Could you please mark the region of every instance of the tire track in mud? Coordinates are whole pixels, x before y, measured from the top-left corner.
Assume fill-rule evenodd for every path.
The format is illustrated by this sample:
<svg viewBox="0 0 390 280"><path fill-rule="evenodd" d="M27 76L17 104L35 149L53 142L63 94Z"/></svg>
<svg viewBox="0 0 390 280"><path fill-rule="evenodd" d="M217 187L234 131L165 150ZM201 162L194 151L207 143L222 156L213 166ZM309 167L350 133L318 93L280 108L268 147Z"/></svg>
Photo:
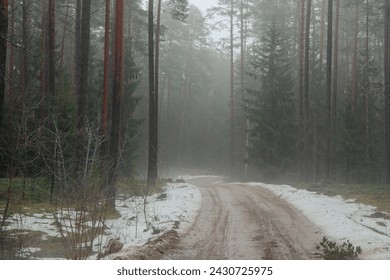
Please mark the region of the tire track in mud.
<svg viewBox="0 0 390 280"><path fill-rule="evenodd" d="M182 235L176 249L168 252L164 255L164 259L315 259L315 247L319 242L322 236L318 228L310 222L292 206L267 190L257 187L235 184L199 184L195 181L190 183L199 186L202 193L202 204L200 212L194 224L186 233Z"/></svg>
<svg viewBox="0 0 390 280"><path fill-rule="evenodd" d="M256 218L260 227L258 231L263 234L262 247L265 248L263 258L268 259L306 259L311 257L301 247L297 239L298 229L298 217L291 208L281 204L274 200L271 201L268 196L263 193L255 198L247 194L248 201L251 201L250 207L254 208ZM266 209L262 208L266 205ZM276 206L279 209L275 209Z"/></svg>
<svg viewBox="0 0 390 280"><path fill-rule="evenodd" d="M211 255L216 258L222 258L224 254L224 246L226 234L220 234L220 231L224 233L227 227L227 223L228 217L224 212L222 207L222 203L219 196L213 192L208 192L207 194L211 199L211 204L217 209L213 209L215 212L215 216L220 218L214 220L214 219L209 222L214 223L214 226L209 227L203 238L196 241L194 248L197 252L196 254L200 256L203 255Z"/></svg>

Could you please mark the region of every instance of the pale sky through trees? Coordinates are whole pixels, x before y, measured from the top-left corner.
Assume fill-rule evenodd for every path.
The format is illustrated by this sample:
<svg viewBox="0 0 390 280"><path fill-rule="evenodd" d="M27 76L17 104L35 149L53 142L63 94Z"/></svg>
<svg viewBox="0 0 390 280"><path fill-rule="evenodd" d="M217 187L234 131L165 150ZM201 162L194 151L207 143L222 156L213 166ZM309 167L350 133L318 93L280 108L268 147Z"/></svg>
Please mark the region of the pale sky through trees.
<svg viewBox="0 0 390 280"><path fill-rule="evenodd" d="M189 4L192 5L190 4L194 5L200 9L204 16L206 15L206 10L214 6L218 6L218 0L189 0ZM212 33L212 37L213 39L218 41L219 39L228 37L228 32L226 31L219 31L213 30Z"/></svg>
<svg viewBox="0 0 390 280"><path fill-rule="evenodd" d="M194 5L198 7L202 12L204 12L209 8L217 5L217 0L189 0L189 3Z"/></svg>

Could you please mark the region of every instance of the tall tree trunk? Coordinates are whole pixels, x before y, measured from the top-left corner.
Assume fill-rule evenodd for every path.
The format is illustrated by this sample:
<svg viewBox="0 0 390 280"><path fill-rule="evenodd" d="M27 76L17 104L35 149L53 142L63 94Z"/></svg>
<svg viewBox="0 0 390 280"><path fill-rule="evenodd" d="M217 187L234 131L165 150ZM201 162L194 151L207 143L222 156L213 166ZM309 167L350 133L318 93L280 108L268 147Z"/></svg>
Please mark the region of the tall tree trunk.
<svg viewBox="0 0 390 280"><path fill-rule="evenodd" d="M245 98L245 82L244 78L245 74L245 46L244 42L245 40L245 36L244 31L245 33L244 26L244 7L243 0L240 0L240 83L241 89L240 87L241 96L241 100L242 104L244 104Z"/></svg>
<svg viewBox="0 0 390 280"><path fill-rule="evenodd" d="M55 0L49 0L49 11L48 34L48 52L49 50L48 57L48 75L47 79L48 85L47 89L50 96L49 100L53 98L55 95Z"/></svg>
<svg viewBox="0 0 390 280"><path fill-rule="evenodd" d="M241 125L243 129L242 135L242 148L241 146L242 152L242 162L244 162L244 177L246 181L248 178L248 165L246 161L247 155L247 146L246 142L249 137L248 133L249 121L246 116L245 111L245 77L245 39L244 16L244 5L243 0L240 0L240 81L241 103L241 107L242 123Z"/></svg>
<svg viewBox="0 0 390 280"><path fill-rule="evenodd" d="M80 57L80 52L81 48L80 46L81 34L80 36L81 30L81 16L82 2L81 0L77 0L76 3L76 9L75 30L75 45L74 56L74 93L77 99L77 95L79 91L79 81L80 63L79 65Z"/></svg>
<svg viewBox="0 0 390 280"><path fill-rule="evenodd" d="M318 125L318 103L317 99L318 95L315 90L312 90L312 106L313 110L311 110L312 116L312 128L313 134L312 149L312 158L313 162L312 167L312 181L315 182L317 181L318 159L318 151L317 153L318 145L317 129ZM315 12L314 5L312 5L312 15L313 13L312 20L313 29L312 44L312 62L311 66L312 72L313 74L315 70L316 52L316 27Z"/></svg>
<svg viewBox="0 0 390 280"><path fill-rule="evenodd" d="M310 34L311 12L311 8L312 2L311 0L307 0L306 22L305 37L305 61L304 70L305 70L304 77L304 94L303 96L304 100L303 104L304 108L303 107L304 115L304 127L305 131L304 140L304 159L305 177L308 178L309 160L309 148L310 126L309 124L310 120L309 95L309 83L310 77L309 77L310 45Z"/></svg>
<svg viewBox="0 0 390 280"><path fill-rule="evenodd" d="M84 161L85 153L83 144L81 139L83 139L85 128L85 122L87 119L87 108L88 84L89 60L90 36L90 22L91 4L91 0L84 0L82 3L81 15L80 44L80 55L78 63L78 76L76 81L78 91L76 96L78 101L77 122L77 130L78 136L80 140L76 151L78 159L78 165L79 179L81 182L81 187L86 181L86 173L82 171L86 168Z"/></svg>
<svg viewBox="0 0 390 280"><path fill-rule="evenodd" d="M109 55L110 43L110 0L106 0L105 11L105 29L104 52L104 60L103 89L102 112L102 126L101 130L102 136L106 139L108 135L108 107L109 85L109 65L110 65L109 61L110 59ZM105 152L103 148L103 154L105 154L106 150Z"/></svg>
<svg viewBox="0 0 390 280"><path fill-rule="evenodd" d="M234 24L233 20L234 14L234 2L235 1L231 0L230 7L230 84L229 88L230 94L229 103L230 101L230 168L233 176L235 169L235 111L234 88L234 44L233 40Z"/></svg>
<svg viewBox="0 0 390 280"><path fill-rule="evenodd" d="M370 154L370 130L369 107L370 84L369 63L369 54L370 56L369 47L369 15L370 11L369 0L366 0L366 26L365 55L365 91L364 89L365 107L364 111L365 113L365 140L366 144L365 149L365 160L366 168L369 168Z"/></svg>
<svg viewBox="0 0 390 280"><path fill-rule="evenodd" d="M8 0L0 0L0 141L2 141L3 133L4 107L5 100L6 82L6 71L7 45L8 23Z"/></svg>
<svg viewBox="0 0 390 280"><path fill-rule="evenodd" d="M63 89L65 85L65 69L64 65L65 47L66 36L67 26L67 21L69 16L69 12L71 4L70 1L72 0L68 0L66 8L66 12L64 16L63 25L62 37L61 42L60 54L59 55L60 59L60 63L59 68L61 72L60 81L59 83Z"/></svg>
<svg viewBox="0 0 390 280"><path fill-rule="evenodd" d="M299 129L298 152L298 156L300 176L303 178L304 176L304 156L305 144L304 137L305 139L304 133L305 129L304 127L305 123L304 118L304 110L303 106L304 92L304 38L305 23L304 25L305 17L304 13L305 9L305 0L300 0L300 9L299 16L300 14L299 29L299 37L298 42L299 56L298 60L299 66L298 65L299 70L298 77L298 99L299 121Z"/></svg>
<svg viewBox="0 0 390 280"><path fill-rule="evenodd" d="M352 137L356 128L357 112L358 86L358 44L359 22L359 0L355 0L354 30L353 42L352 51L352 62L351 79L352 89L349 98L347 106L347 111L346 128L349 132ZM356 149L350 148L347 151L347 159L346 157L347 165L347 183L350 184L352 177L352 172L356 164L355 161L355 157L357 152Z"/></svg>
<svg viewBox="0 0 390 280"><path fill-rule="evenodd" d="M78 92L77 96L78 100L78 129L82 131L87 115L87 106L88 84L89 53L90 37L90 28L91 6L91 0L84 0L82 3L81 15L80 36L80 54L78 62L79 67L78 80Z"/></svg>
<svg viewBox="0 0 390 280"><path fill-rule="evenodd" d="M120 157L121 139L121 111L123 95L124 69L124 59L123 52L124 54L123 41L123 0L117 0L115 10L115 48L113 87L112 112L111 139L111 146L110 151L113 168L111 176L111 181L108 192L111 209L115 206L115 199L116 191L115 184L117 180L119 164L121 159Z"/></svg>
<svg viewBox="0 0 390 280"><path fill-rule="evenodd" d="M385 100L385 130L386 134L385 140L386 144L385 165L385 175L386 183L390 185L390 33L390 0L385 0L385 18L384 23L385 21L384 36L384 74L385 86L384 90Z"/></svg>
<svg viewBox="0 0 390 280"><path fill-rule="evenodd" d="M324 46L324 42L325 24L325 4L326 0L321 0L322 4L321 9L320 28L320 49L319 53L320 65L320 70L322 73L323 67L323 60Z"/></svg>
<svg viewBox="0 0 390 280"><path fill-rule="evenodd" d="M332 92L332 98L331 96L332 102L331 109L332 113L331 118L331 125L332 133L333 135L336 131L337 115L337 109L338 87L338 60L339 38L339 22L340 4L340 0L335 0L336 2L335 28L334 33L334 49L333 54L334 52L333 63L333 69ZM333 145L330 150L334 150L334 141L330 144Z"/></svg>
<svg viewBox="0 0 390 280"><path fill-rule="evenodd" d="M47 0L42 0L42 6L41 29L41 46L40 77L41 102L40 119L41 117L42 124L44 121L46 108L45 103L46 103L47 87L47 78L46 80L47 72L47 59L46 55L47 51L47 19L46 15L47 9Z"/></svg>
<svg viewBox="0 0 390 280"><path fill-rule="evenodd" d="M9 51L8 74L7 89L8 87L8 102L7 107L8 114L7 119L10 120L12 115L13 115L13 111L15 94L14 89L15 91L15 80L14 76L15 70L14 72L15 64L15 48L13 44L9 42L8 47ZM10 14L10 25L9 30L10 38L15 38L15 13L16 15L15 6L15 1L11 0L9 4ZM6 123L5 126L7 126Z"/></svg>
<svg viewBox="0 0 390 280"><path fill-rule="evenodd" d="M80 132L83 130L85 122L87 115L87 106L88 84L89 59L90 37L90 22L91 0L84 0L82 3L81 15L80 38L80 50L79 61L77 61L79 70L78 77L78 92L77 96L78 100L78 129Z"/></svg>
<svg viewBox="0 0 390 280"><path fill-rule="evenodd" d="M333 128L334 130L336 126L337 112L337 108L338 86L338 61L339 39L339 20L340 4L340 0L336 0L336 7L335 24L334 39L335 37L334 44L334 51L333 72L333 81L332 87L333 85L332 96L332 120Z"/></svg>
<svg viewBox="0 0 390 280"><path fill-rule="evenodd" d="M159 97L159 67L160 47L160 43L161 23L161 0L158 0L157 11L157 18L155 40L155 69L154 67L155 73L154 75L155 79L155 95Z"/></svg>
<svg viewBox="0 0 390 280"><path fill-rule="evenodd" d="M333 0L328 0L328 19L327 42L327 56L326 79L326 112L325 110L326 118L325 131L326 135L325 144L325 178L328 183L330 179L331 159L331 115L331 99L332 67L332 34L333 12Z"/></svg>
<svg viewBox="0 0 390 280"><path fill-rule="evenodd" d="M154 106L156 106L155 111L156 109L155 115L156 113L157 122L156 127L158 128L159 127L159 123L160 117L162 110L159 110L158 106L162 106L163 94L163 89L161 94L160 92L159 94L160 86L159 72L160 50L160 46L161 24L161 10L162 0L158 0L157 3L157 19L155 37L155 65L154 69L155 73L154 75L155 81L155 91L156 101L160 98L161 102L159 102ZM156 133L157 135L157 139L158 137L158 129Z"/></svg>
<svg viewBox="0 0 390 280"><path fill-rule="evenodd" d="M359 0L355 0L355 27L354 34L353 49L352 70L352 113L354 117L356 112L358 92L358 67L357 63L358 57L358 44L359 22Z"/></svg>
<svg viewBox="0 0 390 280"><path fill-rule="evenodd" d="M20 86L19 84L20 91L19 95L24 101L27 93L27 86L26 84L28 80L26 76L27 76L27 65L28 61L27 49L28 41L27 37L28 25L28 14L29 4L30 4L28 0L23 0L22 5L22 49L24 49L22 52L20 62ZM23 177L22 200L26 199L25 198L26 179L27 169L27 138L27 125L25 122L23 126L23 135L25 142L24 146L22 150L23 156L23 162L21 168L23 173ZM13 99L10 93L9 110L9 120L11 120L13 115ZM10 66L14 69L14 62L11 63L11 57L10 59ZM12 0L12 5L14 5L14 0ZM10 74L15 71L11 70ZM15 13L14 12L12 16L13 18ZM12 38L15 36L11 34ZM14 31L10 32L14 34ZM10 82L14 84L14 81ZM14 19L11 20L14 21Z"/></svg>
<svg viewBox="0 0 390 280"><path fill-rule="evenodd" d="M344 80L346 81L344 84L344 91L347 92L348 92L348 84L350 73L350 39L347 31L344 32L345 40L345 57L343 62L344 68Z"/></svg>
<svg viewBox="0 0 390 280"><path fill-rule="evenodd" d="M20 64L20 91L19 95L24 101L27 95L27 87L28 79L27 75L28 67L28 56L27 51L29 42L28 37L29 16L30 4L31 4L30 0L23 0L22 3L22 48L23 50L21 55ZM26 124L27 119L23 116L24 125L23 123L23 128L24 146L22 150L23 156L23 162L21 167L23 173L22 178L23 176L22 200L26 199L25 198L26 192L25 193L26 185L26 178L28 162L27 157L28 134L27 129L28 131L27 122ZM50 198L52 197L50 194ZM12 114L9 115L12 116Z"/></svg>
<svg viewBox="0 0 390 280"><path fill-rule="evenodd" d="M153 0L149 0L148 7L148 41L149 79L149 137L148 166L148 170L147 183L149 187L155 185L157 178L157 169L158 147L158 97L155 90L155 74L154 65L155 61L154 56L154 26L153 13L154 5Z"/></svg>
<svg viewBox="0 0 390 280"><path fill-rule="evenodd" d="M29 42L28 37L29 16L30 6L31 2L28 0L23 0L22 21L22 44L24 49L28 49ZM28 89L28 85L27 84L29 79L28 74L27 67L28 69L28 53L25 51L23 51L22 55L20 71L20 92L21 96L25 97Z"/></svg>

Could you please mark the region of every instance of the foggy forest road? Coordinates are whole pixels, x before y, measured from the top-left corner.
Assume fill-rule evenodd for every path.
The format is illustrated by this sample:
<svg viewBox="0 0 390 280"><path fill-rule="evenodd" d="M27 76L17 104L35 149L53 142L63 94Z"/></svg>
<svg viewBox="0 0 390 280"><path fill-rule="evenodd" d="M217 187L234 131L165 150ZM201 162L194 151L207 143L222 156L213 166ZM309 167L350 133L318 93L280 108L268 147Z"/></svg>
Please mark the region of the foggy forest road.
<svg viewBox="0 0 390 280"><path fill-rule="evenodd" d="M223 183L213 184L210 179L203 179L188 181L192 184L198 186L202 194L202 203L200 212L194 224L181 239L176 249L166 253L164 259L315 259L315 248L322 237L320 230L292 206L270 192L262 188Z"/></svg>

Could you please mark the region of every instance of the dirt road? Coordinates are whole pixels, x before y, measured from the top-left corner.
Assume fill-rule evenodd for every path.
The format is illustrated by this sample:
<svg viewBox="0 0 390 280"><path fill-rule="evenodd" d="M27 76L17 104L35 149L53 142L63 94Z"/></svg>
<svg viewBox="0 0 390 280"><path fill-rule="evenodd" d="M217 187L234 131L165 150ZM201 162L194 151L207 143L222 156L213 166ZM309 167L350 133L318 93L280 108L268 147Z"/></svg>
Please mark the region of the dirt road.
<svg viewBox="0 0 390 280"><path fill-rule="evenodd" d="M320 230L303 216L293 207L270 192L261 188L230 184L212 184L212 180L203 178L189 182L199 187L202 193L202 205L201 210L194 224L187 233L182 236L176 249L165 253L164 259L311 259L315 258L315 247L322 237Z"/></svg>

